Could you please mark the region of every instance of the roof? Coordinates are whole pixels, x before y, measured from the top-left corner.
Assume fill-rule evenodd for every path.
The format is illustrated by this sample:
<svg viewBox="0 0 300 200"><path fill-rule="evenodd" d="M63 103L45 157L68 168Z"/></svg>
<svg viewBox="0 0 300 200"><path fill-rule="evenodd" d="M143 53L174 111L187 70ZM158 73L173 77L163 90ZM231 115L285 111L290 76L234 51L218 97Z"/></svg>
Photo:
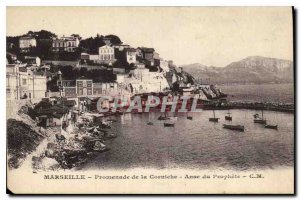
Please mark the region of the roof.
<svg viewBox="0 0 300 200"><path fill-rule="evenodd" d="M48 71L44 72L46 71L40 71L38 72L34 72L35 75L45 76L49 76L48 77L53 75L54 74Z"/></svg>
<svg viewBox="0 0 300 200"><path fill-rule="evenodd" d="M76 101L74 100L63 100L62 103L64 106L72 106L76 105Z"/></svg>
<svg viewBox="0 0 300 200"><path fill-rule="evenodd" d="M153 48L146 48L144 47L140 49L144 52L154 52L156 50Z"/></svg>
<svg viewBox="0 0 300 200"><path fill-rule="evenodd" d="M134 48L126 48L126 50L124 51L131 52L136 52L136 49Z"/></svg>
<svg viewBox="0 0 300 200"><path fill-rule="evenodd" d="M92 80L92 79L84 77L85 76L82 76L76 79L77 80Z"/></svg>
<svg viewBox="0 0 300 200"><path fill-rule="evenodd" d="M55 40L52 41L55 42L61 42L73 40L76 40L76 37L71 36L67 36L65 37L64 35L63 37L55 39Z"/></svg>
<svg viewBox="0 0 300 200"><path fill-rule="evenodd" d="M151 51L152 52L156 50L153 48L142 47L138 47L138 49L141 49L143 51Z"/></svg>
<svg viewBox="0 0 300 200"><path fill-rule="evenodd" d="M24 37L20 37L19 40L23 40L36 39L34 37L28 36L22 36Z"/></svg>
<svg viewBox="0 0 300 200"><path fill-rule="evenodd" d="M25 59L35 59L40 57L34 56L25 56Z"/></svg>
<svg viewBox="0 0 300 200"><path fill-rule="evenodd" d="M69 112L69 108L65 106L61 105L53 105L53 106L47 109L42 109L37 111L37 115L39 116L44 115L56 117L60 117L64 114L65 114Z"/></svg>

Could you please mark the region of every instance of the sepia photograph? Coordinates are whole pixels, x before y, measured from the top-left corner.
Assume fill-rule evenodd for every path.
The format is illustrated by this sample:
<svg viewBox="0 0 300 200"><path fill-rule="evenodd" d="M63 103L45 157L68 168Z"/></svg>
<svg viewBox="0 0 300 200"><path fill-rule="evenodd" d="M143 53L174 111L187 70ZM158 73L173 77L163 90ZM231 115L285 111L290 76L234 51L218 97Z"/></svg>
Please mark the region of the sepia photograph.
<svg viewBox="0 0 300 200"><path fill-rule="evenodd" d="M7 191L12 194L295 194L295 96L293 7L95 7L7 6L6 11L6 97Z"/></svg>

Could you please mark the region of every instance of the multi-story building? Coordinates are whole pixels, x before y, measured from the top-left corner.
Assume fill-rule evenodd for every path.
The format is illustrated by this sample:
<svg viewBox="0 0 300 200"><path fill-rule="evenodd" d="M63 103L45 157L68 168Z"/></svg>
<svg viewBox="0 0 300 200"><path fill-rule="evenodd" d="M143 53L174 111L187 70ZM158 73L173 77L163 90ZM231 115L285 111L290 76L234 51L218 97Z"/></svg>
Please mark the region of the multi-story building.
<svg viewBox="0 0 300 200"><path fill-rule="evenodd" d="M142 58L142 59L146 60L151 61L154 59L154 55L155 49L153 48L139 47L138 50L139 54Z"/></svg>
<svg viewBox="0 0 300 200"><path fill-rule="evenodd" d="M71 37L64 37L63 35L63 37L53 40L52 45L52 51L57 52L76 52L74 51L78 48L80 41L78 37L69 36Z"/></svg>
<svg viewBox="0 0 300 200"><path fill-rule="evenodd" d="M17 65L12 64L14 65L7 65L6 70L7 68L6 77L6 89L7 99L16 100L27 98L30 99L35 99L43 98L46 96L47 86L47 80L46 76L43 76L37 75L33 72L29 70L25 67L20 67Z"/></svg>
<svg viewBox="0 0 300 200"><path fill-rule="evenodd" d="M27 64L39 67L41 64L41 59L39 57L35 56L25 56L24 60Z"/></svg>
<svg viewBox="0 0 300 200"><path fill-rule="evenodd" d="M114 48L108 45L103 45L105 46L99 47L99 62L101 63L108 64L112 64L116 61L115 58L115 52Z"/></svg>
<svg viewBox="0 0 300 200"><path fill-rule="evenodd" d="M155 49L153 48L139 47L137 50L137 55L138 59L140 62L144 62L147 66L154 66L154 63Z"/></svg>
<svg viewBox="0 0 300 200"><path fill-rule="evenodd" d="M27 36L23 36L25 37L20 37L19 40L19 44L20 52L29 52L31 48L35 48L37 45L36 39L33 37Z"/></svg>
<svg viewBox="0 0 300 200"><path fill-rule="evenodd" d="M127 48L126 50L125 48L126 58L127 63L132 64L130 63L135 63L138 61L136 60L137 54L136 49L132 48Z"/></svg>
<svg viewBox="0 0 300 200"><path fill-rule="evenodd" d="M80 96L89 96L93 94L93 83L92 79L87 79L83 77L80 78L76 80L76 85L77 95Z"/></svg>
<svg viewBox="0 0 300 200"><path fill-rule="evenodd" d="M124 44L118 44L120 45L115 45L111 46L113 47L119 51L123 51L125 49L130 48L130 45Z"/></svg>
<svg viewBox="0 0 300 200"><path fill-rule="evenodd" d="M94 83L92 79L88 79L84 77L74 80L63 80L60 72L58 72L59 78L58 82L57 80L57 84L59 87L61 92L60 95L66 97L71 98L92 97L98 97L104 95L116 96L130 93L127 89L122 89L121 84L120 84L116 82L108 82Z"/></svg>

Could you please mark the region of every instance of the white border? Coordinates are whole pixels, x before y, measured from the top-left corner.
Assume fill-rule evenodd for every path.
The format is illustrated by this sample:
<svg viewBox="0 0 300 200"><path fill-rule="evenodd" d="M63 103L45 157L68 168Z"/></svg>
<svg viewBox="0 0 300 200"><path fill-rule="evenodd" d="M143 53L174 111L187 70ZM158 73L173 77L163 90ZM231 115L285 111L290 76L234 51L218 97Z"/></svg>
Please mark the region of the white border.
<svg viewBox="0 0 300 200"><path fill-rule="evenodd" d="M133 0L108 0L104 1L90 0L79 1L73 0L61 0L57 1L49 0L2 0L0 3L0 24L1 30L0 45L1 43L0 53L1 57L0 62L0 76L1 100L0 98L1 112L1 121L0 119L1 127L1 137L0 141L1 151L0 150L2 161L0 167L0 199L7 199L12 198L5 194L6 192L6 110L5 112L6 102L5 98L6 94L5 81L5 71L6 61L4 56L6 51L5 39L6 37L6 6L294 6L299 15L300 1L294 0L253 0L249 1L233 0L204 0L200 1L192 0L153 0L149 1ZM299 27L299 17L296 23L296 28ZM133 197L127 196L121 199L130 199ZM295 56L299 58L299 48ZM195 198L202 198L207 199L210 197L201 197L199 196ZM297 38L297 42L296 46L299 46L299 38ZM45 199L52 199L53 197L46 196ZM299 134L297 137L297 145L299 142ZM299 186L299 170L297 180ZM297 161L300 159L297 151ZM103 199L107 199L112 197L105 197L104 195ZM299 88L297 88L297 92L299 95ZM245 199L249 199L252 197L245 197ZM300 121L299 117L296 124ZM298 70L297 76L299 76L299 70ZM296 132L299 133L299 127ZM171 196L172 199L177 197ZM298 170L299 168L299 162L298 164ZM40 196L35 198L41 198ZM74 198L73 196L68 198ZM80 197L82 200L84 197ZM284 197L286 200L288 197ZM297 84L298 86L298 79Z"/></svg>

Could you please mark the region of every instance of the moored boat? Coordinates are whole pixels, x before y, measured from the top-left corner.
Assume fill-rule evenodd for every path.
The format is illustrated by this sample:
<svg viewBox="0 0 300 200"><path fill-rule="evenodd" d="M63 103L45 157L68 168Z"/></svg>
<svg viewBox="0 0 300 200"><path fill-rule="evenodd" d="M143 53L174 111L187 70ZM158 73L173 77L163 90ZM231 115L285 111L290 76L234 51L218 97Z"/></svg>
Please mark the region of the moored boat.
<svg viewBox="0 0 300 200"><path fill-rule="evenodd" d="M244 131L244 126L240 125L235 125L223 124L223 128L229 129L232 130Z"/></svg>
<svg viewBox="0 0 300 200"><path fill-rule="evenodd" d="M227 115L225 116L225 120L230 121L232 121L232 117L230 112L228 111Z"/></svg>
<svg viewBox="0 0 300 200"><path fill-rule="evenodd" d="M158 117L158 120L167 120L167 117L166 116L162 116L162 115Z"/></svg>
<svg viewBox="0 0 300 200"><path fill-rule="evenodd" d="M265 124L266 124L266 120L264 119L254 119L254 123Z"/></svg>
<svg viewBox="0 0 300 200"><path fill-rule="evenodd" d="M175 123L171 122L165 122L164 125L164 127L175 127Z"/></svg>
<svg viewBox="0 0 300 200"><path fill-rule="evenodd" d="M192 120L194 118L191 116L187 116L187 119Z"/></svg>
<svg viewBox="0 0 300 200"><path fill-rule="evenodd" d="M265 128L272 129L278 129L278 125L265 124Z"/></svg>
<svg viewBox="0 0 300 200"><path fill-rule="evenodd" d="M218 122L219 118L216 118L215 115L215 111L213 109L213 113L214 117L213 118L209 118L209 121L212 122Z"/></svg>
<svg viewBox="0 0 300 200"><path fill-rule="evenodd" d="M263 114L263 109L262 112L262 117L260 118L259 114L255 114L254 117L254 123L265 124L266 124L266 119L264 119Z"/></svg>

